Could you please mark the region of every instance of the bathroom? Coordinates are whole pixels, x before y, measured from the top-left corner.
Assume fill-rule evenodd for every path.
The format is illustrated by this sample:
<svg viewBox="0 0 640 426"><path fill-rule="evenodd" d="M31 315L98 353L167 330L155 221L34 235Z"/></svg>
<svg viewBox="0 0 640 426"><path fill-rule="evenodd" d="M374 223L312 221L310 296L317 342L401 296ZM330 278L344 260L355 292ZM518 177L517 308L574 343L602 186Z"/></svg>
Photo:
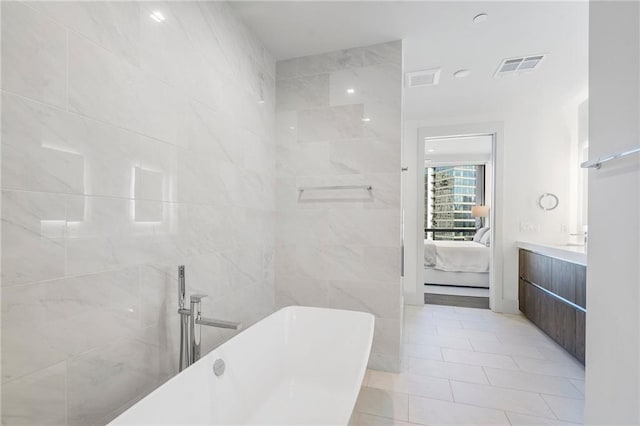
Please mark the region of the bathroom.
<svg viewBox="0 0 640 426"><path fill-rule="evenodd" d="M347 398L333 405L314 404L338 417L289 417L289 424L468 424L465 414L491 424L639 424L638 155L603 162L640 144L640 8L637 2L1 2L2 425L104 425L134 411L156 394L194 374L197 364L180 373L185 334L197 341L203 364L212 360L206 354L232 352L234 342L247 342L246 353L261 354L248 338L283 309L331 308L357 315L365 311L370 324L357 328L358 317L324 318L318 312L306 329L314 343L328 342L299 366L312 369L330 358L339 366L339 339L334 347L323 332L342 331L367 350L342 377L350 379ZM418 128L493 125L488 132L496 135L490 310L425 306L418 258L416 141ZM572 395L506 395L516 401L508 407L494 401L465 401L463 383L495 366L460 359L446 362L459 339L476 339L494 332L480 329L473 337L455 330L467 320L504 329L513 321L545 343L575 377L560 377ZM561 349L519 311L519 242L579 248L588 230L585 367ZM536 71L500 81L492 77L501 60L519 55L548 55ZM561 64L575 66L579 73L562 74L553 86L575 94L567 109L556 108L552 90L543 82ZM408 89L405 73L442 67L438 85ZM215 326L181 327L180 299L185 310L199 307L201 320L211 319ZM557 209L546 211L538 206L539 195L550 192L558 197ZM221 423L269 423L274 417L226 418ZM522 107L491 111L491 105L521 97ZM496 93L487 88L482 99L482 83L507 84ZM580 163L602 159L601 168L580 169ZM228 381L234 377L233 357L225 357ZM624 232L612 232L612 211ZM455 377L429 371L460 369ZM453 72L470 69L471 74L458 80ZM195 310L181 316L196 323ZM262 371L250 369L258 384ZM207 365L209 386L215 378ZM462 98L468 110L457 109Z"/></svg>

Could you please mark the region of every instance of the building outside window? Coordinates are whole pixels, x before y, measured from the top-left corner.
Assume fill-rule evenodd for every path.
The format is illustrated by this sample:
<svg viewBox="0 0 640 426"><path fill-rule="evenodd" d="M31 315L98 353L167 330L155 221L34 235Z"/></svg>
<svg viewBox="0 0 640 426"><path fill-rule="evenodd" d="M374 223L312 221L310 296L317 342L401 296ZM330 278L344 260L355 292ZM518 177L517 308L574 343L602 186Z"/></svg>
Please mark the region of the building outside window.
<svg viewBox="0 0 640 426"><path fill-rule="evenodd" d="M472 217L471 210L474 205L484 204L484 181L485 165L457 165L453 166L427 167L424 171L425 207L425 219L424 223L425 229L425 235L437 240L472 240L478 225L476 218Z"/></svg>

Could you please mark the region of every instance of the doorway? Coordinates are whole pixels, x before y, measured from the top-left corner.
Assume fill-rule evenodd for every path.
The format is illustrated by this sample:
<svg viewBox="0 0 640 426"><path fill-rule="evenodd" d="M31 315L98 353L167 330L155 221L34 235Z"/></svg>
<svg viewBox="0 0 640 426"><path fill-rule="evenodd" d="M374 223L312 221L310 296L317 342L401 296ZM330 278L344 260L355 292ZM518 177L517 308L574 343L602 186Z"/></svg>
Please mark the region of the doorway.
<svg viewBox="0 0 640 426"><path fill-rule="evenodd" d="M496 150L501 130L499 125L489 124L438 128L418 128L416 228L416 286L425 303L495 309L495 296L501 294L501 273L496 247L500 247L499 232L496 228L497 195L496 186Z"/></svg>

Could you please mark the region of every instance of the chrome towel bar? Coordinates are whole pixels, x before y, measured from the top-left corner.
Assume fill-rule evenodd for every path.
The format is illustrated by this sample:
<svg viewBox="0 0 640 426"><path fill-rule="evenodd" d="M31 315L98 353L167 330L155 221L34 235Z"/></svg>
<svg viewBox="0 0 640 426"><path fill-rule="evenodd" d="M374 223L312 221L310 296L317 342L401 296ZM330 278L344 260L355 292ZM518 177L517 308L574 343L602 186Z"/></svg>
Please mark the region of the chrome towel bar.
<svg viewBox="0 0 640 426"><path fill-rule="evenodd" d="M629 150L619 152L603 156L598 158L599 159L584 162L581 164L581 168L591 168L600 169L602 164L612 160L618 159L636 153L640 153L640 147L636 147Z"/></svg>
<svg viewBox="0 0 640 426"><path fill-rule="evenodd" d="M301 193L305 191L314 190L338 190L359 189L363 189L369 191L373 190L371 185L340 185L338 186L313 186L299 187L298 190Z"/></svg>

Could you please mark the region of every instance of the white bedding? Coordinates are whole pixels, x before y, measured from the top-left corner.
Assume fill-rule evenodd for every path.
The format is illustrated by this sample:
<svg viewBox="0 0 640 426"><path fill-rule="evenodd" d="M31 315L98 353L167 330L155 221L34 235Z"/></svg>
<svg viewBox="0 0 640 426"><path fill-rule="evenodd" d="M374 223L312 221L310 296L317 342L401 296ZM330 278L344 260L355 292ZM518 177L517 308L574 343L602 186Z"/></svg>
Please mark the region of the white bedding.
<svg viewBox="0 0 640 426"><path fill-rule="evenodd" d="M424 244L425 248L424 253L424 266L444 271L467 272L489 272L490 264L490 248L482 244L471 241L434 241L430 239L425 239Z"/></svg>

